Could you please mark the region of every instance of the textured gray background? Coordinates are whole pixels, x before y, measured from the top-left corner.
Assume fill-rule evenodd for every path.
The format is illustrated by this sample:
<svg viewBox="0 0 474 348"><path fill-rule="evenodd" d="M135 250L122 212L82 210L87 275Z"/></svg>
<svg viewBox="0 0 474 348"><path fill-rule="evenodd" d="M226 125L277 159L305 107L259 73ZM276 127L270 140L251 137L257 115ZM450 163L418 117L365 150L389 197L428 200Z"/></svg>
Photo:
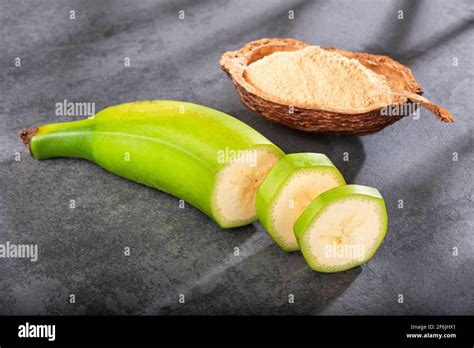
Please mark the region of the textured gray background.
<svg viewBox="0 0 474 348"><path fill-rule="evenodd" d="M179 2L159 3L147 1L0 1L0 92L0 243L38 243L40 260L36 264L24 259L0 259L0 314L445 314L474 314L473 161L473 90L474 6L472 1L287 1ZM299 253L287 255L274 244L258 223L234 230L220 230L211 220L190 206L178 210L178 200L164 193L121 179L84 160L58 159L38 162L31 158L16 135L21 128L73 119L54 115L56 103L63 100L96 102L97 111L109 105L144 99L177 99L203 104L231 114L250 124L288 152L312 151L326 153L336 164L348 181L378 187L386 199L390 220L387 238L373 259L365 266L342 273L329 275L312 273ZM425 90L425 95L449 109L455 117L455 124L445 125L423 110L419 120L407 118L377 134L360 138L306 134L267 122L242 106L232 85L217 64L223 51L239 48L248 41L265 37L292 37L315 44L390 55L410 67ZM14 57L22 57L22 67L14 68ZM68 304L69 293L76 294L76 304ZM295 10L295 21L286 18L289 9ZM178 20L178 10L185 10L186 20ZM76 199L77 209L69 209L69 199ZM131 247L131 257L122 255L125 246ZM233 257L234 246L242 249L240 257ZM178 304L179 293L185 294L186 304ZM350 162L342 161L343 151L350 153ZM76 10L76 20L68 19L70 9ZM399 9L404 10L405 20L396 19ZM288 304L288 294L295 294L295 304ZM123 58L130 57L131 67L124 67ZM397 200L404 200L404 209L397 209ZM459 161L452 162L453 151L459 153ZM453 56L459 59L459 67L452 66ZM20 162L13 159L18 151L23 155ZM399 293L404 295L404 304L397 303ZM459 248L459 256L453 256L453 247Z"/></svg>

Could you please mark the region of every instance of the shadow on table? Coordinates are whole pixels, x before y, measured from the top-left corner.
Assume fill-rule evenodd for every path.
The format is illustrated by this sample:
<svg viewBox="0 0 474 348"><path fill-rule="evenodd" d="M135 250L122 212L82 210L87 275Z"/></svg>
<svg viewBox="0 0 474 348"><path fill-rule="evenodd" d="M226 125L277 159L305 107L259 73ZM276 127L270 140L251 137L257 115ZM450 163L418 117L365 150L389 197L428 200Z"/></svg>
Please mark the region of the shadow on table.
<svg viewBox="0 0 474 348"><path fill-rule="evenodd" d="M174 301L169 303L152 304L148 314L172 315L194 315L198 314L211 315L315 315L319 314L349 288L361 272L360 267L339 273L331 274L318 273L311 270L307 265L300 253L285 253L276 245L272 244L251 255L223 272L217 274L203 282L198 282L187 289L188 298L193 299L185 306L181 306Z"/></svg>
<svg viewBox="0 0 474 348"><path fill-rule="evenodd" d="M404 0L400 3L396 2L392 11L388 11L387 17L384 23L388 23L382 28L380 28L380 35L370 44L364 47L362 51L371 53L388 55L404 64L413 64L416 60L432 50L446 44L460 35L474 27L474 17L463 20L444 28L440 33L436 32L427 39L422 41L411 47L406 46L408 39L416 29L415 23L420 20L417 14L423 12L422 6L423 2L419 1ZM400 25L400 20L392 15L399 10L403 10L404 14L403 25Z"/></svg>

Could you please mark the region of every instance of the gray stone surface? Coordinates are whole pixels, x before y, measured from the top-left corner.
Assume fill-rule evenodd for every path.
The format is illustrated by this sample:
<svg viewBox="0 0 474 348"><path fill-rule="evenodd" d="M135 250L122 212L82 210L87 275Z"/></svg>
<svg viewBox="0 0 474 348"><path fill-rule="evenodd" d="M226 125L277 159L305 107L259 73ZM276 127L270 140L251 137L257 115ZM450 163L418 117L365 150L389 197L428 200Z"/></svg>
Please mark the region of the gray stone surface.
<svg viewBox="0 0 474 348"><path fill-rule="evenodd" d="M474 314L473 161L473 90L474 7L472 1L236 1L162 2L140 1L0 1L0 91L0 243L37 243L40 257L36 263L23 259L0 259L0 314ZM67 159L34 161L16 136L20 129L45 123L72 120L55 116L55 104L63 100L95 102L97 110L109 105L143 99L177 99L203 104L231 114L250 124L288 152L314 151L328 154L349 182L378 187L386 199L390 221L386 240L373 259L363 267L332 275L312 273L299 253L287 255L274 244L258 223L234 230L220 230L211 220L190 206L179 210L177 198L119 178L86 161ZM390 55L410 67L429 98L448 108L455 117L455 124L445 125L423 110L419 120L407 118L377 134L364 137L323 136L298 132L266 121L242 106L230 81L219 68L218 59L224 51L238 48L248 41L265 37L293 37L315 44ZM287 20L288 10L295 10L295 20ZM185 294L186 304L178 304L178 294ZM131 257L122 255L125 246L131 247ZM77 209L69 209L69 199L76 200ZM21 67L14 67L14 57L21 57ZM76 304L67 303L71 293L76 295ZM76 10L76 20L69 19L69 10ZM404 10L404 20L397 19L397 10ZM185 20L178 20L179 10L185 10ZM131 59L131 67L123 67L126 56ZM343 162L343 152L350 154L350 162ZM240 247L241 256L233 256L234 247ZM295 304L288 304L288 294L295 296ZM404 304L397 303L399 294L404 295ZM15 161L15 152L21 152L21 161ZM403 199L404 209L397 209L398 201ZM458 153L459 161L453 161L453 152Z"/></svg>

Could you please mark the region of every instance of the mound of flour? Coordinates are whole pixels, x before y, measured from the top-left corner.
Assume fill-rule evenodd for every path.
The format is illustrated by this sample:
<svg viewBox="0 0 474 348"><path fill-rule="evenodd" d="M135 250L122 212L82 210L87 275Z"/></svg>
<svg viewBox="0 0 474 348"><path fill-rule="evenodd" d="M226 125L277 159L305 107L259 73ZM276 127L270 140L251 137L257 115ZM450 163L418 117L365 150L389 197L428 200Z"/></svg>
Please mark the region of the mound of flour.
<svg viewBox="0 0 474 348"><path fill-rule="evenodd" d="M309 46L298 51L288 52L276 52L261 59L249 65L244 72L244 78L256 88L269 95L276 97L289 105L305 107L316 106L343 109L364 109L369 107L390 104L391 98L391 89L384 76L379 75L365 67L356 59L349 59L336 52L330 52L322 49L318 46Z"/></svg>

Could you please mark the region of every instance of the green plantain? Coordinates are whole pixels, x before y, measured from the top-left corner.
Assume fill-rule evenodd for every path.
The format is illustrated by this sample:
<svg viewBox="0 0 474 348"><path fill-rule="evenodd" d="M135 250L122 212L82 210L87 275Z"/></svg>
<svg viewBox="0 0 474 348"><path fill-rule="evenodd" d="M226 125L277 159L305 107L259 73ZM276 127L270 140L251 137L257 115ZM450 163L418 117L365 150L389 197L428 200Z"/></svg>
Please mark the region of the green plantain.
<svg viewBox="0 0 474 348"><path fill-rule="evenodd" d="M80 121L44 125L37 128L22 131L20 135L34 157L39 160L55 157L78 157L94 162L105 169L127 179L153 187L183 199L209 216L223 228L237 227L253 222L256 218L255 202L256 191L270 170L284 154L281 150L254 129L235 118L213 109L194 104L176 101L140 101L106 108L94 116Z"/></svg>

